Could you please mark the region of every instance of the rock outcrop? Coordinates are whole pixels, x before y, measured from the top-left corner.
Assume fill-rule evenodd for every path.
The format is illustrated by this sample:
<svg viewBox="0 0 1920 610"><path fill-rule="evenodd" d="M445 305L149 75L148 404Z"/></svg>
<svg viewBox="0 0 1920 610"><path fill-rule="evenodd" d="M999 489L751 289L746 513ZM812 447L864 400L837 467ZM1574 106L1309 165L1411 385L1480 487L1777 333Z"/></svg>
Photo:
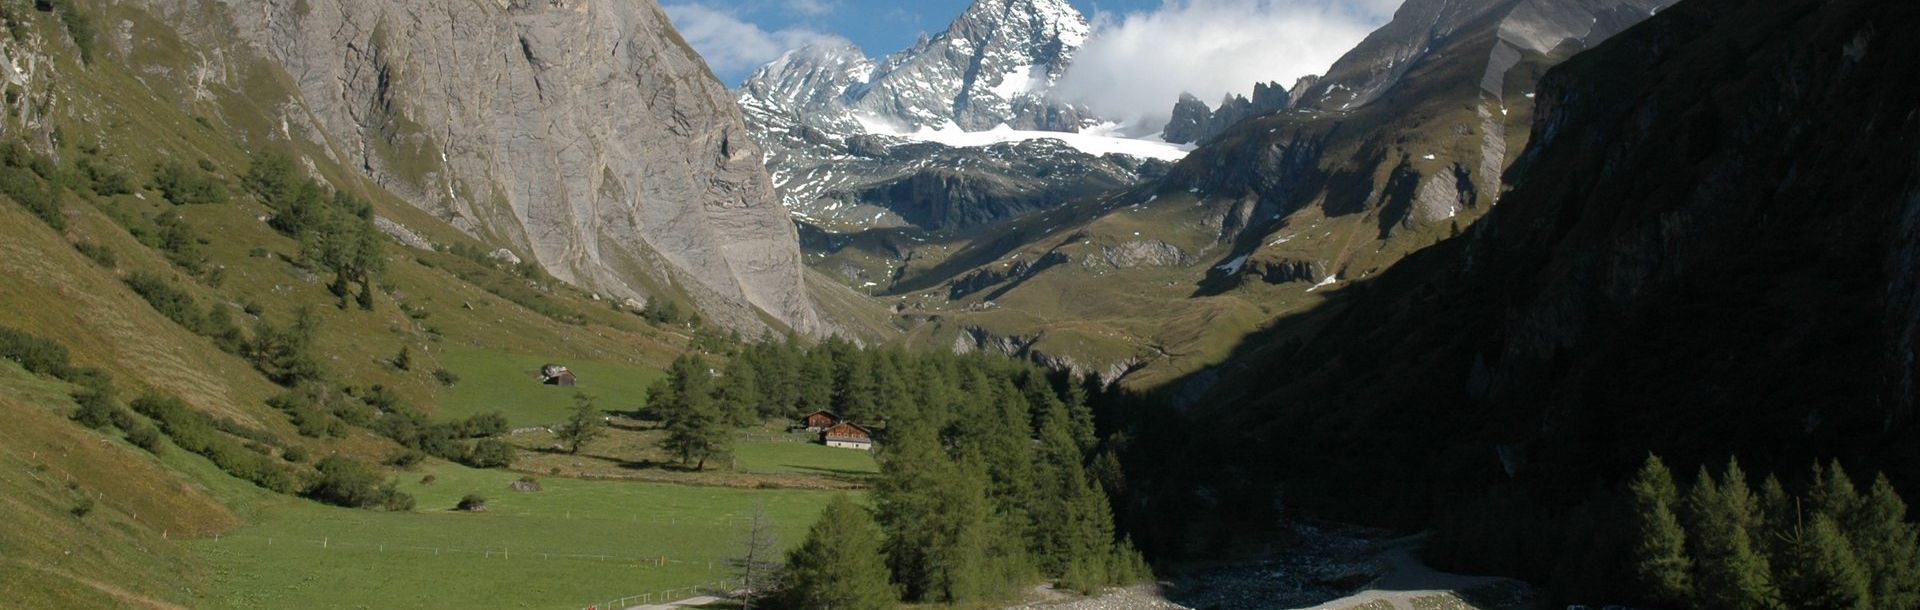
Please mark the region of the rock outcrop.
<svg viewBox="0 0 1920 610"><path fill-rule="evenodd" d="M286 137L307 139L329 151L344 166L360 168L388 189L460 228L527 255L554 276L600 293L647 299L650 286L671 286L691 298L710 318L743 330L763 326L759 312L806 333L825 330L803 286L798 239L766 176L760 152L727 92L680 37L654 0L599 2L572 0L287 0L202 2L187 0L155 0L170 20L216 49L235 38L284 69L302 95L283 104L279 117Z"/></svg>
<svg viewBox="0 0 1920 610"><path fill-rule="evenodd" d="M1228 94L1217 109L1209 108L1204 102L1189 94L1183 94L1172 111L1172 118L1163 131L1162 138L1167 142L1183 144L1203 143L1219 135L1241 121L1285 109L1291 102L1290 94L1282 84L1271 83L1256 83L1253 98Z"/></svg>

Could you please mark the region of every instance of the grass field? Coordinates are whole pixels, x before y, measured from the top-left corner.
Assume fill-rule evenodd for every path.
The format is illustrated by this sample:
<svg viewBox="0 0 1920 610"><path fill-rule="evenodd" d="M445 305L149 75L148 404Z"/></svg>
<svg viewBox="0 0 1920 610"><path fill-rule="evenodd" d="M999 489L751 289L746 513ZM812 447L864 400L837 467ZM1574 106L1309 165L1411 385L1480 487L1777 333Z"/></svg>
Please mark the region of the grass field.
<svg viewBox="0 0 1920 610"><path fill-rule="evenodd" d="M742 471L760 473L793 473L847 475L868 475L878 473L878 467L871 452L827 447L810 441L817 436L812 434L768 434L757 433L740 437L735 443L735 468Z"/></svg>
<svg viewBox="0 0 1920 610"><path fill-rule="evenodd" d="M724 562L739 545L743 521L760 504L776 525L782 547L796 544L833 492L740 489L543 478L541 493L515 493L507 488L520 475L439 465L404 475L402 489L415 495L420 505L413 513L388 513L330 508L303 501L279 500L258 510L248 525L216 540L196 540L187 545L211 567L216 592L208 598L215 608L577 608L619 597L679 589L674 598L692 596L685 588L730 576ZM478 493L490 499L487 513L460 513L450 510L467 493ZM438 479L432 486L419 484L426 473Z"/></svg>
<svg viewBox="0 0 1920 610"><path fill-rule="evenodd" d="M575 392L595 397L597 408L607 411L629 411L643 407L648 386L665 375L659 370L632 365L517 354L450 345L441 355L443 366L460 376L460 382L442 394L434 415L441 419L457 419L492 411L504 413L513 428L556 424L564 421L573 406ZM564 364L578 375L578 386L570 388L542 385L537 378L540 367L550 363Z"/></svg>
<svg viewBox="0 0 1920 610"><path fill-rule="evenodd" d="M879 472L871 452L831 448L813 442L814 434L784 432L784 422L769 421L763 427L737 433L732 458L709 463L706 471L694 471L679 464L676 457L660 448L666 434L658 423L617 417L604 435L587 444L577 455L554 450L557 441L551 433L537 431L508 437L521 450L514 467L519 471L561 474L569 477L618 479L743 488L854 489L865 487L867 478Z"/></svg>

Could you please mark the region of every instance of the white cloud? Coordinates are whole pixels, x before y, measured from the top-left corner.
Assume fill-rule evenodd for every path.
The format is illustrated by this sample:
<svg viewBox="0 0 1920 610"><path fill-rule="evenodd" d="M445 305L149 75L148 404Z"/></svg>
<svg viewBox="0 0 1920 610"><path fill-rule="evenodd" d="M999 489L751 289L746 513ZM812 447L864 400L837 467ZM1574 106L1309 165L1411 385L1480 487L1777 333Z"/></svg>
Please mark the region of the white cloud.
<svg viewBox="0 0 1920 610"><path fill-rule="evenodd" d="M1250 95L1255 82L1277 81L1290 88L1298 77L1321 73L1373 30L1390 19L1402 0L1166 0L1153 12L1095 15L1095 36L1076 53L1073 66L1054 90L1061 99L1090 106L1100 115L1123 120L1151 133L1168 121L1171 108L1182 92L1192 93L1212 105L1228 93Z"/></svg>
<svg viewBox="0 0 1920 610"><path fill-rule="evenodd" d="M699 4L675 3L663 7L680 33L703 57L713 71L723 79L732 80L780 56L787 51L809 44L834 39L832 35L802 28L791 28L769 31L729 13ZM830 8L830 3L802 0L794 4L812 4L821 9Z"/></svg>
<svg viewBox="0 0 1920 610"><path fill-rule="evenodd" d="M785 4L788 10L794 13L807 16L820 16L833 11L837 2L833 0L786 0Z"/></svg>

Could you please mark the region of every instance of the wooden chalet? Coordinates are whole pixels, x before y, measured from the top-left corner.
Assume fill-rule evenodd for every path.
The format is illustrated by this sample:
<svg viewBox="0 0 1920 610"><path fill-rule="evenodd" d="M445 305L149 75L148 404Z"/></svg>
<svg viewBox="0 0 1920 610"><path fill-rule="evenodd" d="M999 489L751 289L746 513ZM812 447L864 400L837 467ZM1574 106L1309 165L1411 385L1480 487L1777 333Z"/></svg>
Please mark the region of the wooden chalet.
<svg viewBox="0 0 1920 610"><path fill-rule="evenodd" d="M863 450L871 450L873 442L873 436L871 430L863 426L849 422L841 422L821 432L822 443L830 447Z"/></svg>
<svg viewBox="0 0 1920 610"><path fill-rule="evenodd" d="M822 432L841 423L840 418L832 412L821 410L806 414L802 419L802 427L809 432Z"/></svg>

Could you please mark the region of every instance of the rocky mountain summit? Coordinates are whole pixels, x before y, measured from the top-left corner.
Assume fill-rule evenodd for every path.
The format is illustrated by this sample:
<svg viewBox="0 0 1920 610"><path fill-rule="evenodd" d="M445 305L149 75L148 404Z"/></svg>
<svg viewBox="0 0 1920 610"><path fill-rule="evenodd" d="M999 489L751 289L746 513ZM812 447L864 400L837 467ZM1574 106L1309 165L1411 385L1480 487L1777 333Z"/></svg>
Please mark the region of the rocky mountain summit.
<svg viewBox="0 0 1920 610"><path fill-rule="evenodd" d="M1409 0L1388 23L1339 60L1325 76L1303 79L1289 89L1268 83L1256 100L1231 99L1218 111L1189 97L1167 132L1202 143L1160 179L1007 226L1017 236L997 236L942 250L919 248L902 264L889 293L909 297L915 339L939 346L962 340L985 346L1016 345L1018 354L1141 385L1167 383L1171 374L1200 389L1217 379L1201 370L1227 358L1243 334L1332 300L1418 251L1458 235L1500 203L1504 174L1530 140L1538 80L1548 69L1666 7L1668 0ZM1152 257L1156 264L1119 265L1109 252L1146 251L1148 244L1173 255Z"/></svg>
<svg viewBox="0 0 1920 610"><path fill-rule="evenodd" d="M1172 119L1164 129L1162 137L1169 142L1185 144L1201 143L1211 139L1244 120L1284 109L1290 104L1289 91L1278 83L1257 83L1251 99L1238 95L1227 95L1217 109L1208 107L1205 102L1189 94L1183 94L1172 110Z"/></svg>
<svg viewBox="0 0 1920 610"><path fill-rule="evenodd" d="M1083 132L1102 123L1084 109L1052 100L1049 93L1089 34L1088 20L1064 0L978 0L944 30L882 60L871 59L849 42L825 42L790 52L752 74L737 93L751 131L766 149L766 160L783 201L801 221L842 231L908 225L934 230L991 223L1019 213L1055 206L1069 198L1130 184L1162 174L1167 162L1183 154L1178 148ZM956 206L966 208L929 216L924 210Z"/></svg>
<svg viewBox="0 0 1920 610"><path fill-rule="evenodd" d="M506 246L561 279L617 299L686 298L720 322L741 329L762 328L767 317L807 333L826 330L805 289L797 235L775 197L758 147L725 89L674 30L656 2L589 2L553 0L472 3L443 0L290 0L227 2L223 10L203 11L201 2L164 0L162 10L203 47L210 75L240 73L223 58L262 55L292 76L300 94L279 107L280 137L321 143L339 164L363 170L385 188L475 236Z"/></svg>

